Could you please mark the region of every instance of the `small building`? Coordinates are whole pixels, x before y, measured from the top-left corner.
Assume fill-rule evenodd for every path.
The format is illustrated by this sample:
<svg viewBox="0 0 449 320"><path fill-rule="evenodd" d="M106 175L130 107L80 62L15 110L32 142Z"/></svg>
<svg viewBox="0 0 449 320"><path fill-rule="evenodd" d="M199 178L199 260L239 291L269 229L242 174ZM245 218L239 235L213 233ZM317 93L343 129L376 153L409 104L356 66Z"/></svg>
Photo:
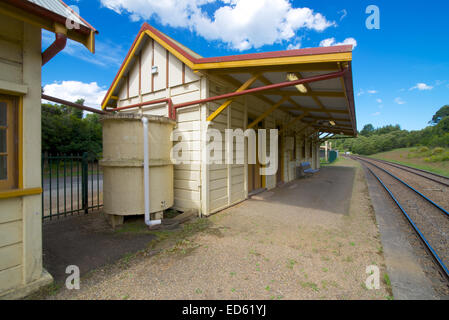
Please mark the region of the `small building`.
<svg viewBox="0 0 449 320"><path fill-rule="evenodd" d="M52 282L52 278L42 267L42 208L41 195L42 191L41 168L41 67L66 46L67 38L84 44L93 54L95 45L95 36L96 30L61 1L35 0L2 0L0 4L0 298L6 299L23 297L39 287ZM55 33L55 42L42 53L41 42L41 29Z"/></svg>
<svg viewBox="0 0 449 320"><path fill-rule="evenodd" d="M245 200L253 193L274 188L279 184L289 182L297 178L295 169L303 162L310 162L312 169L319 169L320 133L357 135L352 76L352 46L341 46L204 58L187 47L145 23L138 34L115 78L102 104L104 110L170 117L176 121L176 130L188 145L191 162L174 166L174 207L181 209L191 208L198 209L202 215L209 215ZM227 129L278 129L280 134L279 145L279 169L275 175L260 175L261 163L249 164L247 154L243 164L209 164L204 161L208 143L201 138L205 131L213 127L223 133ZM297 84L285 86L286 81Z"/></svg>

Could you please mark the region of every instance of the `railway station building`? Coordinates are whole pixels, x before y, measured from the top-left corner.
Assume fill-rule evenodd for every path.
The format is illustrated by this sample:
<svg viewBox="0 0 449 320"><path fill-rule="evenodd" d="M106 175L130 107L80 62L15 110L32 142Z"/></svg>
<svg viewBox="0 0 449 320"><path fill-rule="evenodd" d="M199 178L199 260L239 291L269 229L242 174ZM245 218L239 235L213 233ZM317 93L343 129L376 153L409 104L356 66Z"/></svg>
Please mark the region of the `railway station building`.
<svg viewBox="0 0 449 320"><path fill-rule="evenodd" d="M174 165L174 206L180 209L192 208L207 216L243 201L254 193L275 188L279 184L290 182L298 177L298 167L306 161L316 171L320 166L319 151L323 136L329 138L333 135L357 135L352 76L352 46L327 47L205 58L144 22L102 103L102 108L107 111L169 117L175 122L180 141L187 143L190 162ZM261 163L249 163L247 153L242 164L211 164L207 162L207 141L201 138L204 132L211 129L219 130L225 136L226 129L279 129L278 157L279 169L276 174L264 175L260 173ZM159 142L171 144L171 140Z"/></svg>

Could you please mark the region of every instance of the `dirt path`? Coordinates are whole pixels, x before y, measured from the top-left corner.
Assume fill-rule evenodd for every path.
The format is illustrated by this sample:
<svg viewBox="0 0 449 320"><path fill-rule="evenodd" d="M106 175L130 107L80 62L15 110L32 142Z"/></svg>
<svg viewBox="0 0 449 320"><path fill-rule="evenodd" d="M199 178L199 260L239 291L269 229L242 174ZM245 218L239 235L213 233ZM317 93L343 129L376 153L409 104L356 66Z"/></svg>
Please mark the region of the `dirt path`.
<svg viewBox="0 0 449 320"><path fill-rule="evenodd" d="M162 252L153 257L144 252L108 267L100 269L81 281L81 291L61 290L48 298L53 299L382 299L389 298L390 292L383 279L387 279L381 245L363 174L357 163L349 160L341 160L336 166L325 168L314 177L297 181L263 195L259 200L250 200L215 215L208 219L197 220L185 226L181 238L174 233L158 233L166 239L156 244L166 246ZM380 267L381 286L380 290L368 290L365 285L366 266L375 265Z"/></svg>

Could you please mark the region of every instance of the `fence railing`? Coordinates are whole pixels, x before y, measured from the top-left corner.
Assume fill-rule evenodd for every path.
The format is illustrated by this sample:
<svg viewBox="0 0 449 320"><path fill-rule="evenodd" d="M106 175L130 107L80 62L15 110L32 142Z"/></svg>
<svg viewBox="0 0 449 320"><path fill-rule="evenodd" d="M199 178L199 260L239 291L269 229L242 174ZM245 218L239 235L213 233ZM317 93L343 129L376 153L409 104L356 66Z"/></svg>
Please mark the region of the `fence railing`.
<svg viewBox="0 0 449 320"><path fill-rule="evenodd" d="M43 220L50 220L64 216L82 213L87 213L91 210L97 210L103 206L103 177L97 158L86 153L82 155L58 155L54 156L42 155L42 204Z"/></svg>

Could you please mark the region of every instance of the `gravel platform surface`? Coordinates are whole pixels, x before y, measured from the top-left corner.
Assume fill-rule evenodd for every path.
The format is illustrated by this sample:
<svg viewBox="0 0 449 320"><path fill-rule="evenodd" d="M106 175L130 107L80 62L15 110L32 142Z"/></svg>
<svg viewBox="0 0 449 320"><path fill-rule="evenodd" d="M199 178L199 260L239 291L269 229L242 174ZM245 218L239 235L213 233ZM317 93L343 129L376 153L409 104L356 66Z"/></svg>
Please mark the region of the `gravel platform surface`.
<svg viewBox="0 0 449 320"><path fill-rule="evenodd" d="M43 297L49 299L284 299L391 299L391 291L385 269L385 262L375 217L370 201L363 171L357 162L343 159L334 166L324 168L317 174L309 178L298 180L271 191L265 196L246 201L205 219L197 219L183 226L182 230L153 232L159 239L150 243L148 249L127 257L109 266L100 268L81 279L81 289L70 291L64 288L54 290ZM380 267L380 290L369 290L365 284L367 277L366 268L373 265Z"/></svg>

